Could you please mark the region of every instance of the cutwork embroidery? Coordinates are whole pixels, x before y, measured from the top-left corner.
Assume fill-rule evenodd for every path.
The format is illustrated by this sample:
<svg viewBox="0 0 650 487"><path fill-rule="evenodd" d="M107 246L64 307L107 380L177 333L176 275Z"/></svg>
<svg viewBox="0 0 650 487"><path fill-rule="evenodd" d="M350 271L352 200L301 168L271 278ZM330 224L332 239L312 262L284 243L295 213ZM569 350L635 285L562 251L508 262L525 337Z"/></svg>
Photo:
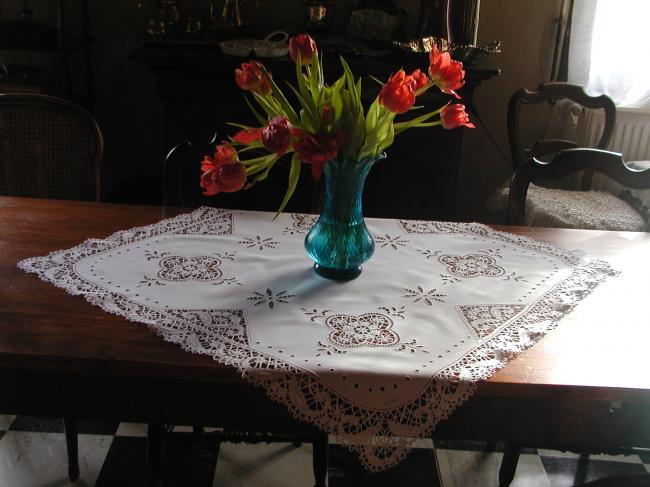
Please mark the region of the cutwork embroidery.
<svg viewBox="0 0 650 487"><path fill-rule="evenodd" d="M343 350L335 346L328 343L325 343L319 340L318 343L319 347L317 350L322 353L317 353L316 357L320 357L323 352L330 356L337 354L346 354L348 350Z"/></svg>
<svg viewBox="0 0 650 487"><path fill-rule="evenodd" d="M387 347L398 344L400 340L399 335L391 329L393 326L393 321L389 316L379 313L372 312L359 315L347 315L339 314L330 316L325 320L325 324L331 331L327 339L334 345L348 348L365 347Z"/></svg>
<svg viewBox="0 0 650 487"><path fill-rule="evenodd" d="M245 248L252 248L256 247L260 250L269 249L275 249L279 243L271 237L261 238L263 237L259 236L244 238L237 243L247 246Z"/></svg>
<svg viewBox="0 0 650 487"><path fill-rule="evenodd" d="M505 269L497 264L494 258L490 256L482 254L470 254L466 255L442 255L438 257L439 262L447 266L447 271L454 276L462 278L471 278L483 276L486 277L497 277L505 274Z"/></svg>
<svg viewBox="0 0 650 487"><path fill-rule="evenodd" d="M418 344L416 339L406 342L402 342L399 335L392 329L394 322L393 318L405 319L405 306L401 307L382 307L378 308L381 312L364 313L359 315L345 314L337 314L331 315L331 310L322 310L301 308L312 322L322 319L324 324L330 331L328 338L329 344L319 340L316 357L320 357L323 353L330 355L348 353L343 348L378 347L386 347L398 352L407 351L413 353L417 352L430 353Z"/></svg>
<svg viewBox="0 0 650 487"><path fill-rule="evenodd" d="M159 261L160 269L158 276L161 280L175 282L195 281L204 282L216 281L220 279L223 273L219 267L221 264L221 260L215 257L205 256L186 257L180 256L167 256Z"/></svg>
<svg viewBox="0 0 650 487"><path fill-rule="evenodd" d="M521 305L509 305L465 305L457 306L458 313L471 328L476 337L482 339L492 334L499 328L524 310L525 306Z"/></svg>
<svg viewBox="0 0 650 487"><path fill-rule="evenodd" d="M402 297L411 298L415 298L413 302L418 302L422 301L428 305L432 306L434 302L444 303L445 294L437 293L437 290L434 288L426 292L422 286L416 286L418 287L414 290L407 288L402 289L405 293Z"/></svg>
<svg viewBox="0 0 650 487"><path fill-rule="evenodd" d="M211 282L215 285L225 284L229 285L234 284L241 285L236 277L222 279L223 273L219 266L222 264L222 259L234 261L236 252L217 253L213 256L194 256L190 257L169 255L169 252L162 252L145 250L145 255L148 261L159 259L159 270L156 277L143 276L143 280L139 282L138 287L164 286L168 282L185 282L189 281L206 282Z"/></svg>
<svg viewBox="0 0 650 487"><path fill-rule="evenodd" d="M427 221L415 220L399 220L400 224L406 233L419 234L446 233L458 233L459 223L447 222Z"/></svg>
<svg viewBox="0 0 650 487"><path fill-rule="evenodd" d="M169 255L169 252L161 252L155 251L145 250L145 254L147 261L149 261L162 258L165 256Z"/></svg>
<svg viewBox="0 0 650 487"><path fill-rule="evenodd" d="M425 353L429 353L422 345L418 345L416 339L414 339L407 343L403 343L398 347L393 350L400 352L401 351L408 351L412 353L420 352Z"/></svg>
<svg viewBox="0 0 650 487"><path fill-rule="evenodd" d="M257 306L263 304L267 304L268 308L273 310L277 303L281 303L286 304L290 298L295 297L286 290L275 293L268 287L265 292L257 292L255 291L253 295L247 298L247 300L252 301L256 307Z"/></svg>
<svg viewBox="0 0 650 487"><path fill-rule="evenodd" d="M386 235L373 237L374 239L381 248L390 247L395 250L406 245L409 241L399 236L391 236L388 234L384 234Z"/></svg>
<svg viewBox="0 0 650 487"><path fill-rule="evenodd" d="M286 235L302 234L307 233L316 222L319 216L315 215L305 214L294 214L296 213L290 215L291 219L293 220L291 226L286 226L281 234Z"/></svg>

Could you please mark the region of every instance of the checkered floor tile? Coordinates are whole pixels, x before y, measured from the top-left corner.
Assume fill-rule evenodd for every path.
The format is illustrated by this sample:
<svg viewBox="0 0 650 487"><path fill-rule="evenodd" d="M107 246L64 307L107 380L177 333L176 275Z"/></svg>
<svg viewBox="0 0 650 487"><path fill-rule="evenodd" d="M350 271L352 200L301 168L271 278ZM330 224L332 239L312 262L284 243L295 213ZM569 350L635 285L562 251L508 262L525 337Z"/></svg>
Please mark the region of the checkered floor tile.
<svg viewBox="0 0 650 487"><path fill-rule="evenodd" d="M143 486L146 448L146 425L99 421L82 421L78 423L81 479L72 485L67 480L67 460L62 420L54 418L0 416L0 487L80 486L115 487ZM184 434L192 428L178 426L167 440L164 473L167 486L272 487L312 486L313 480L310 445L295 446L291 444L218 444L208 438L198 440L193 436ZM366 486L422 486L437 487L496 486L499 466L502 458L502 445L473 442L437 441L435 451L431 440L421 440L407 459L394 468L378 474L371 474L360 467L354 454L336 444L334 437L330 446L329 487ZM623 456L581 455L550 450L525 449L522 453L512 487L567 487L614 475L650 472L650 454Z"/></svg>

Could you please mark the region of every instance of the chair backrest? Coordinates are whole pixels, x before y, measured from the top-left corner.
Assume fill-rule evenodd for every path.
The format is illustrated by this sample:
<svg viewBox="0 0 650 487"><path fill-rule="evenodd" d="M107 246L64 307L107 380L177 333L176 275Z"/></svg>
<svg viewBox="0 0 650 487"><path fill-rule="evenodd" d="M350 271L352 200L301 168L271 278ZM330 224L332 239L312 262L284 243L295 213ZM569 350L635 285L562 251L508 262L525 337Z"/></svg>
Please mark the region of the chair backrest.
<svg viewBox="0 0 650 487"><path fill-rule="evenodd" d="M554 156L551 160L545 161L532 157L520 164L513 176L510 187L508 205L508 224L523 225L525 220L525 208L527 191L531 181L547 181L561 178L582 171L590 171L604 174L626 187L637 189L650 189L650 168L643 170L632 169L625 164L621 154L597 149L580 148L562 150Z"/></svg>
<svg viewBox="0 0 650 487"><path fill-rule="evenodd" d="M513 169L517 169L519 165L532 157L539 157L577 146L576 141L565 139L555 139L538 140L528 148L524 142L521 111L522 106L546 103L557 103L561 100L569 100L584 109L600 109L604 111L605 119L602 133L596 146L599 149L605 149L610 141L614 128L616 117L616 108L614 103L607 95L593 96L588 95L581 86L559 82L540 84L536 91L520 89L510 99L507 118L509 140L513 164ZM588 189L591 183L592 172L586 170L582 182L582 189Z"/></svg>
<svg viewBox="0 0 650 487"><path fill-rule="evenodd" d="M99 165L103 152L103 137L95 119L84 109L71 101L40 94L12 93L0 95L0 195L65 199L99 200L100 189L99 180Z"/></svg>

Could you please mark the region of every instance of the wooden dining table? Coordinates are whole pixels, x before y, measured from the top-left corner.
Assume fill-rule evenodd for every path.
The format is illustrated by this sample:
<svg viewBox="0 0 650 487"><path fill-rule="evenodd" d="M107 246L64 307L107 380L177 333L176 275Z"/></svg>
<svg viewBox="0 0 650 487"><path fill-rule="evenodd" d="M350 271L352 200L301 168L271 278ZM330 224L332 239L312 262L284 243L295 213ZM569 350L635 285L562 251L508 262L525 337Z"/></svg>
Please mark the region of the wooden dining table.
<svg viewBox="0 0 650 487"><path fill-rule="evenodd" d="M104 238L119 230L150 224L188 210L157 207L0 197L0 413L90 419L107 419L155 424L226 425L231 428L309 432L313 427L295 420L283 406L268 400L264 391L244 381L235 369L220 364L209 357L190 354L139 325L107 313L83 300L16 268L17 261L73 246L88 238ZM577 446L591 448L650 447L650 375L649 371L650 317L650 233L641 233L511 227L494 227L606 259L621 275L609 278L562 320L557 329L487 380L479 383L476 393L435 429L434 438L501 441L538 446Z"/></svg>

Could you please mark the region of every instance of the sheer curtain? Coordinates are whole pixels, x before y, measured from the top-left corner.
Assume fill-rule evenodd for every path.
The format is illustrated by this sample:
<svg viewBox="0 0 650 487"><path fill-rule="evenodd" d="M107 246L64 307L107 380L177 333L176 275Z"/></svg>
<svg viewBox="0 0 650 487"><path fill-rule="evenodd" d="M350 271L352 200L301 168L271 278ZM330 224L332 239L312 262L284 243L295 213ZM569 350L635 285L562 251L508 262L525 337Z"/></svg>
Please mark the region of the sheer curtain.
<svg viewBox="0 0 650 487"><path fill-rule="evenodd" d="M650 57L647 52L650 27L650 0L575 0L573 14L569 55L569 82L586 86L588 93L593 94L605 93L613 99L617 106L644 109L650 109Z"/></svg>

